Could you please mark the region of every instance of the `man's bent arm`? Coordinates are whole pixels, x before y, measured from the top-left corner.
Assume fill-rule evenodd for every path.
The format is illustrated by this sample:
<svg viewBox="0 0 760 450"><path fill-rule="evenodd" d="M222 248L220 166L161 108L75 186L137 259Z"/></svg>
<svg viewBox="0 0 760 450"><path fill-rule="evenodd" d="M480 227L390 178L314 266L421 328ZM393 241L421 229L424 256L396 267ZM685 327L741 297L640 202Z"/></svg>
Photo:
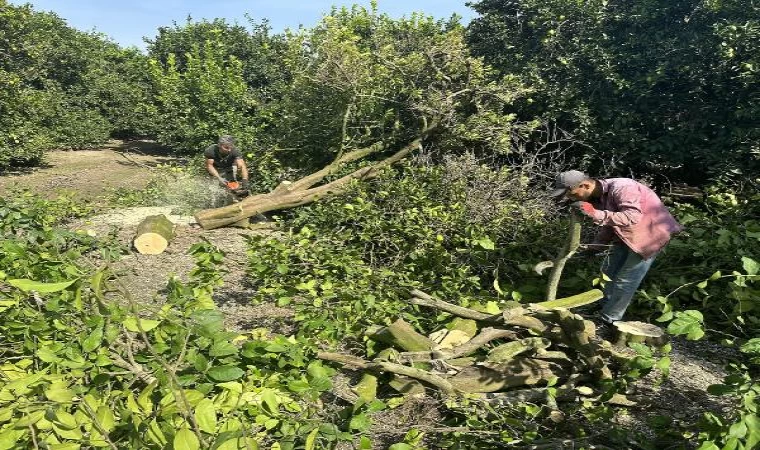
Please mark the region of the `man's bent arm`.
<svg viewBox="0 0 760 450"><path fill-rule="evenodd" d="M611 193L615 198L619 211L596 210L593 217L594 221L597 225L608 225L625 227L633 225L641 221L642 213L640 201L641 195L639 191L634 187L627 187L616 192Z"/></svg>
<svg viewBox="0 0 760 450"><path fill-rule="evenodd" d="M245 161L241 158L236 159L236 164L240 171L242 180L248 180L249 176L247 168Z"/></svg>
<svg viewBox="0 0 760 450"><path fill-rule="evenodd" d="M220 180L222 179L215 167L213 166L214 160L212 159L207 159L206 162L206 169L209 174L214 177Z"/></svg>

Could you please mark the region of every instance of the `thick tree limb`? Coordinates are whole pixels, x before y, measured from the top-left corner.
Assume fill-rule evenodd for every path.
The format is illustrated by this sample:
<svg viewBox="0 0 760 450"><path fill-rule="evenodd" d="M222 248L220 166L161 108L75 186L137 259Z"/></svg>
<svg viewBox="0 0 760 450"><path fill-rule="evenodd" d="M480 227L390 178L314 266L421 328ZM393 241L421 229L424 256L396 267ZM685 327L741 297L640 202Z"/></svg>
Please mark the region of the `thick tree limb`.
<svg viewBox="0 0 760 450"><path fill-rule="evenodd" d="M386 327L372 327L365 332L366 336L373 340L389 344L408 351L422 351L431 350L436 344L427 337L416 332L410 324L399 318L396 322Z"/></svg>
<svg viewBox="0 0 760 450"><path fill-rule="evenodd" d="M319 359L336 362L345 365L367 370L377 370L392 373L409 377L425 382L436 387L445 394L450 395L456 393L454 386L447 380L439 376L423 370L411 367L385 361L367 361L360 358L349 355L327 352L320 352L316 355Z"/></svg>
<svg viewBox="0 0 760 450"><path fill-rule="evenodd" d="M547 285L546 296L547 301L555 300L558 286L565 264L569 258L573 255L580 245L581 227L580 219L575 211L572 211L570 215L570 222L569 233L565 245L554 262Z"/></svg>
<svg viewBox="0 0 760 450"><path fill-rule="evenodd" d="M501 317L498 315L493 315L477 311L447 302L433 297L417 289L411 291L412 298L410 302L417 305L430 307L444 311L463 318L479 321L489 322L498 321Z"/></svg>

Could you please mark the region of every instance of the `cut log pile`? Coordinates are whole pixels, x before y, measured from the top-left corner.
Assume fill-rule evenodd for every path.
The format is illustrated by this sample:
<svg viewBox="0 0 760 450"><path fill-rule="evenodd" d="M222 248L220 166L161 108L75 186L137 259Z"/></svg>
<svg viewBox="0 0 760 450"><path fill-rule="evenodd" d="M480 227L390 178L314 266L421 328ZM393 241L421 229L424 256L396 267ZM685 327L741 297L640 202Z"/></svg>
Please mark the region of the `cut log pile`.
<svg viewBox="0 0 760 450"><path fill-rule="evenodd" d="M401 319L387 326L372 326L364 332L367 338L387 346L371 360L341 353L319 352L318 358L337 363L347 368L366 372L354 390L361 398L377 389L378 375L384 373L391 375L389 386L403 394L424 393L426 388L433 387L445 395L476 394L491 404L509 404L524 401L543 401L549 398L547 386L554 386L550 401L582 395L591 397L595 392L590 386L613 377L611 366L619 365L631 358L615 349L610 342L597 338L595 324L568 310L598 300L603 296L600 290L594 290L571 297L534 304L515 304L496 315L453 304L416 290L412 292L411 303L451 314L452 318L443 329L426 336L416 331L412 325ZM630 327L623 327L629 335L638 335L640 331L655 333L651 327L638 331ZM627 399L617 398L618 402L626 403Z"/></svg>

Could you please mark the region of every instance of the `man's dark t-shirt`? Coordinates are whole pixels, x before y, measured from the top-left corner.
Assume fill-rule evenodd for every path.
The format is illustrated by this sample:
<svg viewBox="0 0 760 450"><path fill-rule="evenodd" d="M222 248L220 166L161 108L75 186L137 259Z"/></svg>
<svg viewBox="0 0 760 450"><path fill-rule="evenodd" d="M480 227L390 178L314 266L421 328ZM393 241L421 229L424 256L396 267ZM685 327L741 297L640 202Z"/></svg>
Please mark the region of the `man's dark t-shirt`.
<svg viewBox="0 0 760 450"><path fill-rule="evenodd" d="M221 154L218 144L213 144L206 149L204 153L206 159L213 159L214 161L213 165L218 170L228 171L235 165L235 161L239 158L242 158L242 154L239 149L235 148L232 149L229 154L225 155Z"/></svg>

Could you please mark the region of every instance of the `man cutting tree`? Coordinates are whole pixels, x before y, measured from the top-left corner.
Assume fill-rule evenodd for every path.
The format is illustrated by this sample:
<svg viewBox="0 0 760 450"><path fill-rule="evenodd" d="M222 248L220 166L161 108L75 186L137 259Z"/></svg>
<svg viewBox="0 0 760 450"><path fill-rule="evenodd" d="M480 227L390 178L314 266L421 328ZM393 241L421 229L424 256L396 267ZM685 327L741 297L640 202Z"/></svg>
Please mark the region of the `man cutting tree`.
<svg viewBox="0 0 760 450"><path fill-rule="evenodd" d="M219 138L218 143L210 146L204 151L205 159L205 167L208 173L219 181L220 185L232 191L238 190L248 192L250 187L248 170L240 151L236 146L236 142L235 138L229 135L224 135ZM239 186L236 185L239 177Z"/></svg>
<svg viewBox="0 0 760 450"><path fill-rule="evenodd" d="M658 253L665 247L672 235L682 229L656 194L648 187L631 179L625 178L593 179L576 169L558 174L552 195L556 197L563 196L573 201L571 205L601 228L594 243L586 247L588 252L599 252L611 245L612 250L601 269L610 279L605 288L602 303L601 319L608 324L621 320L634 294Z"/></svg>

